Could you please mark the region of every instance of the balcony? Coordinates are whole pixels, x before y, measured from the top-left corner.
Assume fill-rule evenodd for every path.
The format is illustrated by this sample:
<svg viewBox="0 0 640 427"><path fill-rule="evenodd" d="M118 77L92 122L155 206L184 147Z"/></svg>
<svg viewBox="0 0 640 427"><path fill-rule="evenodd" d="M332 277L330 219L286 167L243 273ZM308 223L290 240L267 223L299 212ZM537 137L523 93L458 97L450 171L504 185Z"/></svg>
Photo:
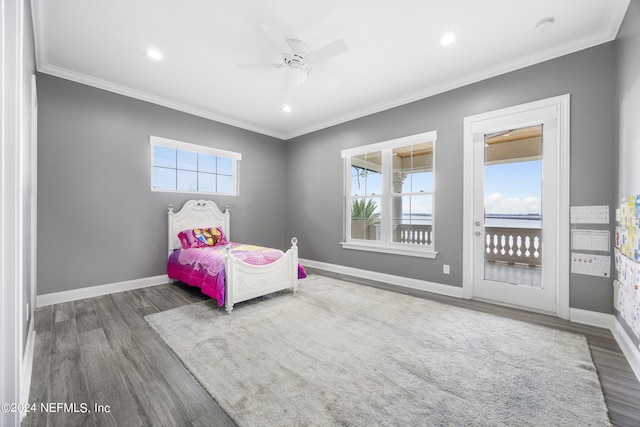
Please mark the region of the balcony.
<svg viewBox="0 0 640 427"><path fill-rule="evenodd" d="M431 246L433 242L432 233L432 225L399 224L393 226L393 243L402 243ZM351 234L353 239L376 240L380 240L381 229L380 224L373 224L365 220L352 220L351 227Z"/></svg>
<svg viewBox="0 0 640 427"><path fill-rule="evenodd" d="M510 283L527 286L542 287L542 229L531 228L485 227L485 279L495 281Z"/></svg>
<svg viewBox="0 0 640 427"><path fill-rule="evenodd" d="M532 267L541 266L542 256L542 229L522 228L492 227L485 227L485 261L490 262L503 262L510 265L519 264L523 264Z"/></svg>
<svg viewBox="0 0 640 427"><path fill-rule="evenodd" d="M542 230L537 228L485 227L485 279L489 280L536 287L542 287ZM393 228L393 242L421 245L431 245L433 242L432 225L399 224ZM367 240L380 240L380 224L371 224L367 221L352 220L352 238L359 238L363 237Z"/></svg>
<svg viewBox="0 0 640 427"><path fill-rule="evenodd" d="M393 242L425 245L432 245L432 225L421 225L399 224L393 230Z"/></svg>
<svg viewBox="0 0 640 427"><path fill-rule="evenodd" d="M541 229L500 227L485 227L485 261L493 263L498 262L510 265L527 265L531 267L541 267L542 253L542 236ZM393 241L399 243L429 245L433 244L432 225L398 224L393 228ZM363 220L352 220L352 238L363 238L367 240L380 240L380 226Z"/></svg>

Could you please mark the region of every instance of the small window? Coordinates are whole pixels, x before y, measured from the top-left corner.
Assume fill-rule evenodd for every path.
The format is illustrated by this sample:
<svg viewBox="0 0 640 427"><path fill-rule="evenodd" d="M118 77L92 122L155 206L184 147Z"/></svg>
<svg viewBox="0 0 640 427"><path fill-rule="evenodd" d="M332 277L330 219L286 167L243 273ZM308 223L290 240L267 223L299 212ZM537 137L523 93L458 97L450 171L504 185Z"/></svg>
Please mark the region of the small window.
<svg viewBox="0 0 640 427"><path fill-rule="evenodd" d="M238 163L241 159L241 154L229 151L151 136L152 178L152 191L158 191L238 195Z"/></svg>
<svg viewBox="0 0 640 427"><path fill-rule="evenodd" d="M437 134L435 131L345 150L341 153L345 161L345 241L341 245L346 248L427 257L435 257L433 242L434 224L434 151Z"/></svg>

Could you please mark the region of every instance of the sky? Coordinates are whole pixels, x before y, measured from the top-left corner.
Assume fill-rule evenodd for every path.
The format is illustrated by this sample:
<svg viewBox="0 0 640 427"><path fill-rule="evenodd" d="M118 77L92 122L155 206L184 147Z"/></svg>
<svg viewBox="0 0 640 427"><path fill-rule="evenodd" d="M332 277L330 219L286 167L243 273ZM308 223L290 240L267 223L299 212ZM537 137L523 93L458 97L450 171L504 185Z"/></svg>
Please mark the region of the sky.
<svg viewBox="0 0 640 427"><path fill-rule="evenodd" d="M154 145L153 150L153 188L159 190L200 192L207 193L233 194L234 190L233 171L233 160L228 158L173 148Z"/></svg>
<svg viewBox="0 0 640 427"><path fill-rule="evenodd" d="M485 212L493 214L499 213L506 214L514 214L541 213L541 160L485 166Z"/></svg>

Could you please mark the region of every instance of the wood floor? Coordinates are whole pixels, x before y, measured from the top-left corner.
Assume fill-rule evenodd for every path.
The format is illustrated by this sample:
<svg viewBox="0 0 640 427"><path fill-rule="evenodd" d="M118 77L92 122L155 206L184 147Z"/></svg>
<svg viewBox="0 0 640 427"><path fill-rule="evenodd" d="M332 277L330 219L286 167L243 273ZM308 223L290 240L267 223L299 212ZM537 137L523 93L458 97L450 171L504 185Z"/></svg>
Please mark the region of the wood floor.
<svg viewBox="0 0 640 427"><path fill-rule="evenodd" d="M76 403L77 408L61 408L60 412L30 412L23 422L23 426L229 426L235 425L200 386L172 352L143 319L145 315L208 299L197 290L183 285L169 284L38 308L36 314L36 340L29 403ZM96 413L94 404L102 405L110 411ZM82 403L87 404L89 412L83 413Z"/></svg>
<svg viewBox="0 0 640 427"><path fill-rule="evenodd" d="M41 403L47 404L51 411L29 412L22 426L232 426L233 422L216 404L144 320L145 315L208 299L195 289L184 285L168 284L38 308L36 312L36 340L29 402L40 408ZM613 426L640 426L640 384L611 334L608 330L572 323L551 317L483 303L411 291L416 296L501 316L586 335L603 390ZM369 283L381 287L385 285Z"/></svg>

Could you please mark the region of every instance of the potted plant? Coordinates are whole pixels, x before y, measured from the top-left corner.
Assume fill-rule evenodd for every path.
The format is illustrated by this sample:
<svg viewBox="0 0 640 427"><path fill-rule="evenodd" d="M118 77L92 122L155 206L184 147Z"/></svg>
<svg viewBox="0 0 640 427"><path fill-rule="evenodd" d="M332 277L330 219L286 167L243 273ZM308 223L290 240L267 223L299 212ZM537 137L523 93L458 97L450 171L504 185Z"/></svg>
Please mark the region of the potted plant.
<svg viewBox="0 0 640 427"><path fill-rule="evenodd" d="M352 238L369 240L376 240L376 227L374 227L380 223L380 213L376 212L377 208L377 203L372 199L355 199L352 204L352 213L351 236Z"/></svg>

